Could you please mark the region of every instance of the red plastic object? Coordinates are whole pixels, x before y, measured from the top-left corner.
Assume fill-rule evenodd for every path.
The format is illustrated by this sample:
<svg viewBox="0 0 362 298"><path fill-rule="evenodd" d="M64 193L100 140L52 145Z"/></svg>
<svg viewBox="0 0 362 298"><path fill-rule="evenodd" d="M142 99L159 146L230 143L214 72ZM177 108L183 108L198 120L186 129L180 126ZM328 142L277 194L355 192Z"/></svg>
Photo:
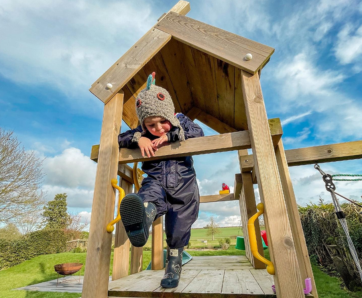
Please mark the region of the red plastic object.
<svg viewBox="0 0 362 298"><path fill-rule="evenodd" d="M268 246L267 235L265 230L263 230L260 232L266 246Z"/></svg>
<svg viewBox="0 0 362 298"><path fill-rule="evenodd" d="M222 190L230 190L228 186L228 184L227 186L224 182L222 185Z"/></svg>

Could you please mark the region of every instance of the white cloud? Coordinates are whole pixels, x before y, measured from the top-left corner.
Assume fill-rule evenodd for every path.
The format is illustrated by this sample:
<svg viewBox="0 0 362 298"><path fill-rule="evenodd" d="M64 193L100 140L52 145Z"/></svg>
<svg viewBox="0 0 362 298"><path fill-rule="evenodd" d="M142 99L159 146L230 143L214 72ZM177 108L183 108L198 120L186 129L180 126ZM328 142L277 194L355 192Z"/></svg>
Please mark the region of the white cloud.
<svg viewBox="0 0 362 298"><path fill-rule="evenodd" d="M294 122L297 120L302 118L306 116L311 114L311 111L308 111L308 112L297 115L292 116L287 118L287 119L281 121L281 123L283 126L289 123Z"/></svg>
<svg viewBox="0 0 362 298"><path fill-rule="evenodd" d="M151 11L151 4L146 1L129 2L125 1L113 1L59 0L49 1L35 0L31 2L16 0L3 0L0 4L0 27L1 35L0 60L0 74L9 79L19 84L53 87L70 96L77 97L76 101L72 100L68 101L79 108L85 108L82 104L82 98L92 99L96 100L88 91L92 83L101 75L144 33L152 26L156 17L150 17Z"/></svg>
<svg viewBox="0 0 362 298"><path fill-rule="evenodd" d="M307 139L310 134L310 130L308 128L304 128L302 131L298 132L297 133L297 137L284 137L283 140L284 144L293 144L293 147L299 147L302 142L303 141Z"/></svg>
<svg viewBox="0 0 362 298"><path fill-rule="evenodd" d="M80 219L81 223L89 224L91 219L91 212L83 211L79 213L78 216L80 216L81 220Z"/></svg>
<svg viewBox="0 0 362 298"><path fill-rule="evenodd" d="M48 201L53 200L56 194L65 193L67 194L67 203L68 207L75 208L89 208L92 206L93 192L93 188L92 190L75 187L66 187L54 185L49 185L45 184L42 188L45 194L45 199Z"/></svg>
<svg viewBox="0 0 362 298"><path fill-rule="evenodd" d="M89 157L84 155L78 148L67 148L59 155L45 159L43 166L46 175L45 180L45 184L66 187L70 188L75 187L81 187L89 189L92 189L94 186L96 170L96 164Z"/></svg>
<svg viewBox="0 0 362 298"><path fill-rule="evenodd" d="M362 53L362 25L354 31L353 25L349 23L345 25L338 35L338 40L336 44L335 51L335 55L341 64L348 64L354 62L360 62L362 61L361 57Z"/></svg>
<svg viewBox="0 0 362 298"><path fill-rule="evenodd" d="M276 79L283 84L279 84L285 100L293 101L293 105L303 106L312 103L315 98L311 96L318 96L320 100L313 106L318 107L317 111L321 111L325 108L322 104L320 107L320 101L322 101L324 97L328 96L328 100L330 103L330 98L337 83L342 82L345 77L341 74L335 71L323 71L317 68L313 63L313 56L309 56L303 52L294 57L292 61L284 61L277 67L279 70L276 74ZM309 100L305 97L310 96Z"/></svg>

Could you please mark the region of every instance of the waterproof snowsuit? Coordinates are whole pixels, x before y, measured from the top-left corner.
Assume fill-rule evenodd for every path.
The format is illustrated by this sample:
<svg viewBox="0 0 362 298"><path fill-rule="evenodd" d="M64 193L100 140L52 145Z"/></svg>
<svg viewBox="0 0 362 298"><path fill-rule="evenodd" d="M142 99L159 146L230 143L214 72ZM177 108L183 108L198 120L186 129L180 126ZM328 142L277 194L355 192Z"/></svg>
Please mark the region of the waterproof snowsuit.
<svg viewBox="0 0 362 298"><path fill-rule="evenodd" d="M157 208L157 218L165 214L165 228L168 246L172 249L184 247L189 243L191 226L196 220L198 216L200 195L196 179L196 174L193 165L193 160L191 156L177 158L152 161L144 161L142 165L142 169L148 176L143 180L142 185L138 193L144 202L152 202ZM200 126L196 124L183 114L180 113L176 115L185 133L185 139L205 136ZM138 142L131 142L135 132L142 132L142 126L135 128L119 135L118 139L120 148L138 148ZM173 127L169 134L169 142L174 142L178 140L178 132L179 128ZM144 136L152 140L158 138L147 131Z"/></svg>

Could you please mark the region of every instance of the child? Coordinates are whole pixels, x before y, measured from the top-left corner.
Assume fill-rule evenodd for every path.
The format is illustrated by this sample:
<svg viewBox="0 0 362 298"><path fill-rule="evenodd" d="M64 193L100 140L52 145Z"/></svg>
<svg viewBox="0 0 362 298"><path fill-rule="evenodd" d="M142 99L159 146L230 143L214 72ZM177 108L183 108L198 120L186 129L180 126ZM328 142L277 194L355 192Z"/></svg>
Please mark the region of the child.
<svg viewBox="0 0 362 298"><path fill-rule="evenodd" d="M185 157L143 162L142 169L148 176L143 180L142 185L137 194L129 194L122 200L120 211L123 224L133 246L139 247L144 246L148 239L150 226L155 219L165 214L165 229L167 238L168 250L167 263L164 276L161 281L161 286L167 288L177 287L181 276L182 256L183 247L187 245L189 240L191 227L198 217L199 205L199 194L192 156ZM136 100L136 112L141 125L135 129L126 132L119 135L119 142L120 148L140 148L143 156L153 157L159 147L176 141L183 141L189 138L200 137L204 135L202 129L181 113L175 115L175 109L169 93L164 89L155 85L154 72L148 79L147 88L141 92Z"/></svg>

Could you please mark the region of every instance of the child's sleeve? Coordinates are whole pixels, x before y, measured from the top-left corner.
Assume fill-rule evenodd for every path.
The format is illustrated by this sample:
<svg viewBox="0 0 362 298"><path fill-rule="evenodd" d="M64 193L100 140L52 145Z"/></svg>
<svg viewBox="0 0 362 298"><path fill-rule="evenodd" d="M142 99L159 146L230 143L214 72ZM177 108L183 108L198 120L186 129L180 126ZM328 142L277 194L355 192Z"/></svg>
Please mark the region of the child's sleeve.
<svg viewBox="0 0 362 298"><path fill-rule="evenodd" d="M143 127L139 126L138 127L132 130L129 130L125 132L118 135L118 140L119 146L120 148L124 148L133 149L138 148L138 142L136 142L132 141L133 137L136 132L142 132L142 128Z"/></svg>
<svg viewBox="0 0 362 298"><path fill-rule="evenodd" d="M204 134L202 128L185 115L181 114L178 118L182 127L183 127L185 135L185 139L201 137L205 135ZM169 142L174 142L179 140L178 136L179 132L179 128L175 127L168 133L168 136Z"/></svg>

